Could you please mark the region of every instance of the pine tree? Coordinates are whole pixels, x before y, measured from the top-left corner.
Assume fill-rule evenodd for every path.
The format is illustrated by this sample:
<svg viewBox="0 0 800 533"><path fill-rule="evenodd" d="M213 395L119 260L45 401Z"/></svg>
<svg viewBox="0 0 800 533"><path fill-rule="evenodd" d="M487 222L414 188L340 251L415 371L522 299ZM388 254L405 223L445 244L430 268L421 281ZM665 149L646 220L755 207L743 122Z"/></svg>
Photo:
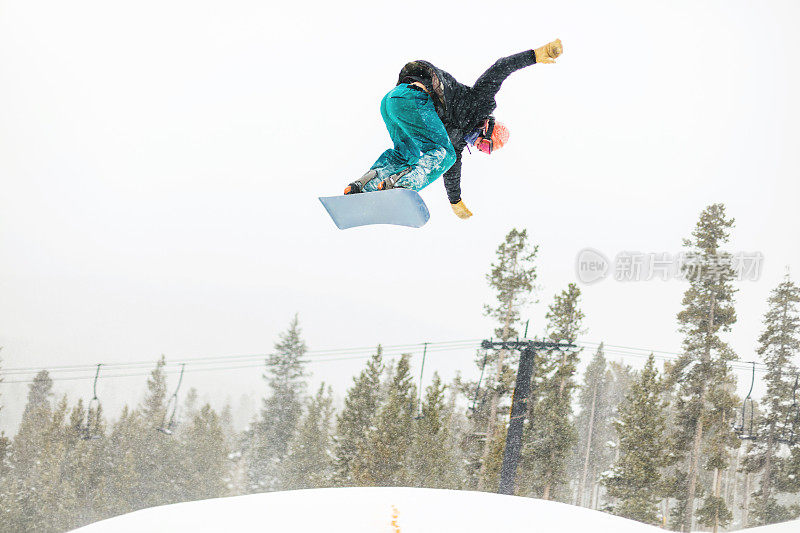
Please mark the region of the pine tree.
<svg viewBox="0 0 800 533"><path fill-rule="evenodd" d="M5 435L4 432L0 431L0 509L2 509L3 502L2 498L3 498L2 494L4 483L4 478L9 468L7 460L11 442ZM3 377L0 373L0 386L3 382ZM0 412L1 414L3 406L1 401L0 404ZM2 367L2 358L0 358L0 370ZM2 516L2 511L0 511L0 519Z"/></svg>
<svg viewBox="0 0 800 533"><path fill-rule="evenodd" d="M714 471L711 489L707 492L704 515L708 521L708 509L715 509L710 525L715 531L727 511L720 506L721 472L727 466L728 448L739 444L727 429L731 426L736 401L733 392L733 377L728 363L737 357L721 338L720 333L729 331L736 318L733 302L735 290L732 286L733 272L729 255L720 248L729 240L729 231L735 220L727 218L723 204L713 204L703 211L690 239L683 240L688 251L687 260L682 266L682 271L690 285L683 297L683 310L677 315L681 331L684 335L683 354L673 368L671 381L679 384L677 407L678 434L675 441L677 446L676 455L687 456L686 502L678 506L676 518L680 523L683 531L688 532L693 527L695 499L698 495L698 480L701 466ZM716 436L706 440L709 457L706 465L702 464L704 437Z"/></svg>
<svg viewBox="0 0 800 533"><path fill-rule="evenodd" d="M795 438L789 448L789 457L785 459L780 476L776 481L775 491L795 494L800 492L800 443L797 439L799 427L795 431ZM800 517L800 505L795 504L788 509L789 518L796 518ZM771 513L769 518L774 518L778 513Z"/></svg>
<svg viewBox="0 0 800 533"><path fill-rule="evenodd" d="M147 392L135 411L125 406L119 420L113 424L105 446L105 456L103 460L108 468L103 489L103 500L106 509L110 509L114 514L181 501L185 496L185 482L181 476L185 473L182 469L181 458L180 426L170 425L172 399L167 398L167 379L165 371L166 361L162 355L147 380Z"/></svg>
<svg viewBox="0 0 800 533"><path fill-rule="evenodd" d="M107 472L101 487L104 499L104 508L113 514L121 514L161 503L159 496L146 492L150 467L142 469L142 463L147 460L144 456L145 449L153 445L153 436L157 436L153 427L145 424L141 414L125 405L118 420L112 426L107 441L105 462L107 466Z"/></svg>
<svg viewBox="0 0 800 533"><path fill-rule="evenodd" d="M619 459L619 438L611 422L618 417L619 409L630 390L635 373L630 366L618 361L606 361L604 352L606 347L601 343L597 352L588 366L578 400L580 410L575 423L578 434L578 441L571 463L570 469L573 473L570 483L579 487L585 470L586 474L583 491L575 491L576 503L594 509L602 508L606 499L605 489L602 483L602 475L611 469L615 461ZM587 447L592 408L594 402L594 418L588 467L586 469ZM598 374L600 368L606 368L602 375Z"/></svg>
<svg viewBox="0 0 800 533"><path fill-rule="evenodd" d="M359 451L357 458L351 466L354 478L359 485L374 486L402 486L408 484L411 472L408 456L414 434L414 416L416 412L416 391L410 371L410 354L404 354L397 362L389 379L386 399L377 414L374 427L368 431L364 446Z"/></svg>
<svg viewBox="0 0 800 533"><path fill-rule="evenodd" d="M305 389L305 366L302 359L307 351L307 347L301 336L298 315L294 316L286 332L281 334L274 351L266 361L267 372L263 377L268 383L270 394L264 400L259 420L254 429L253 442L250 452L248 472L252 491L274 490L279 466L284 458L303 411L303 397Z"/></svg>
<svg viewBox="0 0 800 533"><path fill-rule="evenodd" d="M595 355L587 367L584 376L584 383L581 387L578 402L580 411L576 419L576 424L578 431L578 443L573 461L573 470L578 475L575 505L587 506L592 498L587 498L587 488L592 495L595 489L596 473L605 471L611 464L613 458L607 445L613 429L610 423L614 404L609 401L609 390L613 377L607 366L602 342Z"/></svg>
<svg viewBox="0 0 800 533"><path fill-rule="evenodd" d="M528 422L523 449L524 492L538 495L543 499L566 499L567 494L554 494L566 486L569 453L574 447L577 440L577 433L572 420L572 395L576 385L573 377L579 357L580 349L567 348L544 351L537 355L533 389L530 402ZM581 332L584 313L578 308L580 291L576 285L572 283L556 297L547 314L547 341L562 343L574 343Z"/></svg>
<svg viewBox="0 0 800 533"><path fill-rule="evenodd" d="M69 511L69 524L63 522L62 526L76 527L83 526L110 516L104 506L105 499L102 486L107 475L107 465L105 461L106 449L105 435L106 425L101 404L85 406L80 399L72 409L64 436L65 442L65 455L61 461L61 472L62 480L69 485L75 496L76 506Z"/></svg>
<svg viewBox="0 0 800 533"><path fill-rule="evenodd" d="M64 474L65 465L67 464L71 446L75 444L75 432L66 421L69 410L66 394L55 404L45 440L45 446L39 458L39 468L35 488L39 508L41 529L47 531L58 531L65 527L71 528L74 524L72 513L79 503L76 488ZM70 433L73 438L70 443Z"/></svg>
<svg viewBox="0 0 800 533"><path fill-rule="evenodd" d="M517 326L520 320L520 310L529 301L537 275L534 263L538 250L538 246L529 244L526 230L519 231L515 227L507 235L496 251L496 262L492 263L490 272L486 277L490 287L496 291L496 303L492 306L487 305L484 309L485 314L497 320L499 325L494 334L504 341L518 336ZM497 480L496 475L488 475L487 466L490 462L496 462L497 458L490 459L490 453L498 448L496 443L505 439L504 425L499 423L499 412L501 401L511 393L514 377L514 372L510 364L508 351L500 350L489 354L485 388L490 394L488 407L485 412L486 420L475 419L476 425L484 423L486 436L481 454L477 490L496 486Z"/></svg>
<svg viewBox="0 0 800 533"><path fill-rule="evenodd" d="M457 489L459 484L457 476L458 466L452 451L448 422L449 415L445 401L445 387L436 371L430 384L425 390L425 395L421 408L421 414L417 417L410 457L410 485L417 487L442 488Z"/></svg>
<svg viewBox="0 0 800 533"><path fill-rule="evenodd" d="M163 354L152 371L147 383L148 392L140 405L139 410L143 417L145 423L153 429L164 428L168 422L167 417L167 389L166 376L164 370L166 363L165 357Z"/></svg>
<svg viewBox="0 0 800 533"><path fill-rule="evenodd" d="M238 441L240 437L235 428L233 409L229 401L226 401L220 414L220 424L226 439L226 448L231 451L232 454L238 454Z"/></svg>
<svg viewBox="0 0 800 533"><path fill-rule="evenodd" d="M27 397L27 402L23 412L20 432L23 428L22 423L36 425L41 425L45 419L49 418L52 407L50 401L52 394L53 383L47 370L42 370L35 375L32 382L29 386L29 391Z"/></svg>
<svg viewBox="0 0 800 533"><path fill-rule="evenodd" d="M347 486L355 484L355 479L353 473L353 463L359 460L360 451L366 447L367 434L374 426L375 417L381 402L381 376L384 370L382 358L382 349L379 345L376 352L367 363L366 367L354 380L353 386L349 389L344 401L344 408L337 418L337 425L335 443L335 482L337 486Z"/></svg>
<svg viewBox="0 0 800 533"><path fill-rule="evenodd" d="M34 475L36 464L40 459L39 452L45 448L48 429L51 423L53 414L51 400L53 383L46 369L37 373L29 387L27 400L17 434L13 440L11 450L11 458L16 479L21 480Z"/></svg>
<svg viewBox="0 0 800 533"><path fill-rule="evenodd" d="M652 353L639 377L634 382L624 402L620 407L618 417L613 424L619 437L619 449L620 457L609 476L603 480L608 490L608 496L617 502L609 508L614 514L647 523L658 524L658 504L661 491L661 468L666 464L669 445L666 435L667 405L662 396L661 383Z"/></svg>
<svg viewBox="0 0 800 533"><path fill-rule="evenodd" d="M605 402L608 406L609 413L605 428L606 432L603 438L607 454L602 468L599 464L597 470L593 471L593 478L597 480L595 490L590 499L590 508L597 509L602 507L601 499L607 500L606 494L601 493L601 482L602 473L606 472L620 458L619 436L612 424L613 420L618 419L621 407L630 391L637 374L630 366L618 361L611 361L608 365L608 371L606 375L607 389Z"/></svg>
<svg viewBox="0 0 800 533"><path fill-rule="evenodd" d="M184 406L183 411L188 419L192 419L198 414L199 410L198 406L199 400L199 392L195 387L191 387L187 392L184 402Z"/></svg>
<svg viewBox="0 0 800 533"><path fill-rule="evenodd" d="M139 424L138 431L129 435L134 439L128 444L135 453L136 467L140 473L140 484L135 491L142 493L140 503L146 507L178 502L182 497L181 486L174 480L179 469L179 442L168 433L176 429L176 420L172 420L172 406L176 400L167 397L166 361L163 354L147 380L147 392L139 408L141 418L137 417L131 421Z"/></svg>
<svg viewBox="0 0 800 533"><path fill-rule="evenodd" d="M179 435L181 460L176 477L182 488L181 502L225 496L230 472L226 439L219 416L208 403L195 410L188 425L181 428Z"/></svg>
<svg viewBox="0 0 800 533"><path fill-rule="evenodd" d="M67 454L67 431L66 416L68 409L65 396L55 406L51 404L52 381L45 370L37 374L29 388L28 399L18 433L12 441L9 463L13 478L8 480L3 490L6 501L11 501L13 507L4 511L3 524L9 530L57 531L71 526L69 511L75 507L77 501L74 489L61 473Z"/></svg>
<svg viewBox="0 0 800 533"><path fill-rule="evenodd" d="M322 383L315 396L308 401L306 412L290 445L287 457L283 464L281 474L281 487L284 490L330 487L333 474L333 450L332 427L334 411L331 388Z"/></svg>
<svg viewBox="0 0 800 533"><path fill-rule="evenodd" d="M793 356L800 351L800 317L798 313L798 303L800 299L800 289L787 274L784 279L772 292L768 300L769 308L764 318L764 330L759 339L758 353L767 366L767 391L762 401L763 414L759 419L758 439L754 443L747 460L748 471L761 473L760 489L754 494L752 510L752 525L764 525L792 519L793 513L787 506L779 504L775 496L776 486L786 485L782 480L782 461L778 456L780 441L787 441L798 432L798 408L795 402L795 383L797 368L793 363Z"/></svg>

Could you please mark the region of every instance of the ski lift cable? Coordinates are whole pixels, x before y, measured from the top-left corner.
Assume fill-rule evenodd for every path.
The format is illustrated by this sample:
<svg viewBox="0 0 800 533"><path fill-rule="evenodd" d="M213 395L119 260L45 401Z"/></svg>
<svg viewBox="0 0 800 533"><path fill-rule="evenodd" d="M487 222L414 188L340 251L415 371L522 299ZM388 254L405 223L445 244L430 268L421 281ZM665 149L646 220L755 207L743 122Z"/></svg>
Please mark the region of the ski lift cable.
<svg viewBox="0 0 800 533"><path fill-rule="evenodd" d="M183 359L192 366L205 365L215 365L227 363L245 363L249 361L262 363L270 356L265 354L257 354L259 355L218 357L214 359L203 360ZM91 367L87 365L79 368L71 368L63 370L58 367L37 369L27 371L20 369L9 370L8 374L27 374L39 370L46 370L56 373L86 372ZM441 346L427 349L431 352L442 352L466 349L478 344L470 344ZM303 359L304 362L323 362L327 360L340 360L340 358L328 356L322 357L316 354L310 354L316 359ZM136 370L133 368L134 363L120 363L122 364L103 364L107 368ZM392 356L413 351L404 349L382 350L383 356ZM147 361L134 364L143 369L151 369L154 361ZM356 356L360 358L371 357L376 351L373 349ZM344 354L349 352L340 352Z"/></svg>
<svg viewBox="0 0 800 533"><path fill-rule="evenodd" d="M463 340L415 343L392 345L380 345L384 354L402 353L412 348L428 346L430 351L439 351L459 348L478 347L481 339L467 339ZM1 373L9 375L34 372L42 370L70 372L76 372L94 368L95 364L77 364L75 365L57 365L45 367L17 367L4 369ZM182 359L188 363L199 364L204 361L212 364L216 362L255 359L263 359L269 357L270 353L257 353L255 354L240 354L187 358ZM363 352L371 354L375 352L376 346L366 346L362 347L321 349L317 350L310 350L306 352L306 356L319 357L331 356L347 353L351 354ZM141 360L115 363L104 363L105 367L110 369L128 367L145 366L149 367L153 364L153 360ZM596 345L600 344L586 341L578 344ZM649 351L645 349L627 348L644 352ZM661 351L661 353L675 354L673 352Z"/></svg>
<svg viewBox="0 0 800 533"><path fill-rule="evenodd" d="M195 368L188 368L184 371L188 373L195 372L222 371L255 368L265 368L264 360L254 363L213 367ZM344 361L353 360L361 360L370 358L373 355L358 355L354 356L322 359L318 360L300 360L305 364L312 364ZM148 376L153 370L142 370L144 371L118 374L105 374L106 379ZM51 378L52 381L71 381L92 379L91 375L80 376L60 377L56 376ZM34 380L10 380L2 383L31 384ZM167 375L178 374L179 370L172 371L166 370L163 372ZM443 350L436 350L439 352L445 351ZM173 363L166 363L170 365Z"/></svg>
<svg viewBox="0 0 800 533"><path fill-rule="evenodd" d="M186 372L195 372L222 371L255 368L264 368L264 361L259 361L254 363L237 365L213 366L202 368L191 368ZM356 356L333 358L329 358L318 360L303 360L303 364L312 364L353 360L362 360L371 357L371 355ZM107 374L106 379L148 376L151 372L150 368L142 371L117 374ZM51 381L72 381L92 379L92 375L65 377L51 376ZM26 379L19 380L3 380L0 384L29 384L34 382L34 380ZM178 373L167 370L164 374L169 374ZM441 353L446 350L436 350Z"/></svg>
<svg viewBox="0 0 800 533"><path fill-rule="evenodd" d="M468 347L479 344L480 339L460 340L390 345L381 345L382 353L402 353L424 345L435 346L441 348ZM74 365L58 365L46 367L19 367L3 369L1 373L9 375L20 373L28 373L42 370L55 371L79 371L94 368L95 364L78 364ZM306 351L306 356L321 357L345 354L366 353L373 354L377 347L373 346L311 350ZM247 359L263 359L269 357L270 353L259 353L255 354L241 354L187 358L182 359L188 363L198 363L202 361L229 361ZM103 363L108 368L128 367L137 366L149 366L153 364L153 360L143 360L114 363Z"/></svg>
<svg viewBox="0 0 800 533"><path fill-rule="evenodd" d="M256 356L248 356L248 359L243 358L239 359L221 358L211 361L204 361L183 360L194 365L216 365L230 362L232 363L239 362L258 361L258 365L262 365L264 361L267 357L262 355ZM375 352L374 348L367 354L343 358L339 357L329 357L313 359L301 359L305 363L312 363L342 360L352 358L366 358L371 357ZM469 348L478 345L470 343L471 344L430 347L426 349L430 352L443 352L461 350ZM86 371L95 365L81 368L71 368L67 370L60 370L59 367L47 368L38 368L34 371L47 370L57 373ZM383 356L391 356L409 352L411 350L401 350L397 349L389 352L382 350ZM102 366L112 369L121 369L125 366L121 364L117 365L105 363ZM148 371L153 366L154 361L146 361ZM17 374L22 373L21 369L13 369ZM423 343L419 346L430 345L433 343ZM27 371L26 375L32 371ZM319 357L317 354L312 356ZM6 370L1 373L5 374Z"/></svg>
<svg viewBox="0 0 800 533"><path fill-rule="evenodd" d="M201 368L192 368L185 371L187 372L208 372L233 370L255 368L264 368L264 362L260 361L255 363L235 365L217 366ZM334 358L330 358L319 360L303 360L303 364L313 364L331 362L337 362L351 360L362 360L371 357L371 355ZM152 371L148 369L137 372L133 372L117 374L107 374L106 379L148 376ZM92 375L86 375L82 376L76 376L66 377L52 376L51 381L75 381L92 379ZM35 381L22 379L20 380L4 380L0 385L5 384L29 384ZM166 370L165 374L173 374L179 372ZM441 352L444 350L436 350Z"/></svg>
<svg viewBox="0 0 800 533"><path fill-rule="evenodd" d="M584 344L598 346L603 343L604 348L615 348L627 350L633 350L657 354L662 354L674 356L681 356L680 352L661 350L654 349L633 347L621 345L609 344L604 342L578 341L577 340L576 344Z"/></svg>
<svg viewBox="0 0 800 533"><path fill-rule="evenodd" d="M604 352L611 355L636 357L641 358L648 358L652 352L655 359L666 361L676 360L681 355L675 352L657 351L651 351L643 349L633 348L627 348L623 350L613 349L606 349ZM763 373L767 372L766 365L761 363L732 361L728 363L732 368L743 370L750 370L752 364L756 364L756 371ZM590 345L599 346L599 343L594 343L579 341L575 344L582 345ZM627 350L642 350L639 354ZM653 352L659 353L668 355L657 355ZM614 346L612 345L603 345L606 346Z"/></svg>
<svg viewBox="0 0 800 533"><path fill-rule="evenodd" d="M476 346L480 343L480 339L465 339L460 340L414 343L381 346L384 353L396 352L401 353L409 349L423 347L427 344L430 350ZM681 356L679 352L634 347L602 343L608 352L624 355L642 355L647 356L651 353L657 353L675 357ZM58 371L78 371L94 368L94 364L80 364L76 365L60 365L45 367L17 367L4 369L2 374L28 373L41 370ZM270 353L257 353L255 354L238 354L215 356L184 358L185 362L196 364L206 360L211 364L217 361L228 361L252 359L262 359L268 357ZM336 355L347 353L352 354L363 352L374 353L376 346L362 346L364 347L341 348L332 348L306 351L306 356L320 357ZM152 365L153 360L143 360L114 363L103 363L108 368L113 368ZM589 347L599 346L601 343L590 341L579 341L575 343ZM628 351L639 352L629 354ZM607 348L616 348L611 351Z"/></svg>
<svg viewBox="0 0 800 533"><path fill-rule="evenodd" d="M604 352L619 353L624 353L627 351L632 351L641 353L648 357L651 352L658 358L657 354L663 354L675 358L680 357L683 353L676 351L670 351L636 347L620 345L610 344L603 341L599 342L591 341L576 341L575 344L579 345L584 345L587 347L598 347L602 344L605 348ZM765 367L765 364L756 362L757 367ZM750 368L750 362L748 362L747 367Z"/></svg>
<svg viewBox="0 0 800 533"><path fill-rule="evenodd" d="M189 358L183 360L193 367L200 365L210 365L209 371L257 367L262 366L269 354L248 354ZM429 353L456 351L480 348L479 340L460 340L404 344L381 346L383 355L389 357L413 351L406 348L421 347ZM314 364L329 361L333 362L354 359L364 359L372 356L377 348L373 347L308 350L303 363ZM668 355L654 355L657 359L670 360L680 355L675 352L604 344L604 347L622 347L606 350L610 355L645 358L652 352ZM107 370L139 370L139 372L106 375L108 378L121 377L131 377L150 374L154 361L144 361L113 363L102 363ZM58 373L85 372L90 369L94 369L94 365L63 365L51 367L12 368L0 370L0 374L7 375L27 374L43 370ZM54 381L63 381L91 379L90 375L69 377L51 376ZM33 383L33 380L5 380L0 384ZM599 346L600 342L580 341L575 344L590 346ZM219 367L214 365L229 363L249 363L254 364ZM731 361L732 368L750 369L750 365L744 366ZM332 357L344 353L354 354L347 357ZM194 373L202 369L191 368ZM762 368L757 368L758 372L763 372ZM635 350L640 353L634 353L629 350Z"/></svg>

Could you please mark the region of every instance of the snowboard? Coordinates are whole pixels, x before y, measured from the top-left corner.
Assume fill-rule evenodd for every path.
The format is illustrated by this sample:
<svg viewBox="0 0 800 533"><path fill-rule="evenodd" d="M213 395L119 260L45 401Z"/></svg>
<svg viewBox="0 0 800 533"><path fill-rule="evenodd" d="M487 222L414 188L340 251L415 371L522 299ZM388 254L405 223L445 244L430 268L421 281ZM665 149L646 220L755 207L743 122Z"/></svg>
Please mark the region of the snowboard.
<svg viewBox="0 0 800 533"><path fill-rule="evenodd" d="M407 189L398 188L388 190L319 198L321 202L336 225L341 230L360 226L381 224L398 225L419 228L426 224L430 217L428 208L418 193Z"/></svg>

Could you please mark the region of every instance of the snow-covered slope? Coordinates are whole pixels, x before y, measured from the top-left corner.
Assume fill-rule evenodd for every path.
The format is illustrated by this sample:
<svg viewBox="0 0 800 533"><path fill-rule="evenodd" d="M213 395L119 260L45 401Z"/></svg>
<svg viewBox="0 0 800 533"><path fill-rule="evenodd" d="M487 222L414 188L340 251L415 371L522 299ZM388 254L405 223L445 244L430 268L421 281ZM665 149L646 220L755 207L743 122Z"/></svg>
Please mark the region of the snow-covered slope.
<svg viewBox="0 0 800 533"><path fill-rule="evenodd" d="M791 521L772 525L753 528L749 528L741 531L748 533L796 533L800 532L800 520Z"/></svg>
<svg viewBox="0 0 800 533"><path fill-rule="evenodd" d="M270 493L177 504L143 510L93 524L77 530L82 533L173 532L277 533L283 531L291 532L404 533L428 532L433 533L456 532L461 533L499 531L513 527L525 532L581 532L636 533L657 532L656 528L599 512L554 502L486 493L407 488L337 488Z"/></svg>
<svg viewBox="0 0 800 533"><path fill-rule="evenodd" d="M402 533L484 533L490 531L516 531L528 533L566 533L570 532L613 533L654 533L660 529L600 512L555 502L477 492L406 488L337 488L270 493L192 502L147 509L103 521L75 530L82 533L205 532L242 533L247 532ZM800 531L800 521L748 530L748 533L795 533Z"/></svg>

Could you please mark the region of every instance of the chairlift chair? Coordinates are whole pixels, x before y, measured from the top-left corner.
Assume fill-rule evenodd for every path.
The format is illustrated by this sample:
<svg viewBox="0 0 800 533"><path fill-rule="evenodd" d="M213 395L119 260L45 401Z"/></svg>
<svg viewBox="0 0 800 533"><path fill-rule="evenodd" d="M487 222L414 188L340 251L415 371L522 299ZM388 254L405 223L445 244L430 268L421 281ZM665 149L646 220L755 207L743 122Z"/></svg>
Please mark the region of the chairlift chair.
<svg viewBox="0 0 800 533"><path fill-rule="evenodd" d="M733 429L738 438L742 440L755 440L758 438L757 433L754 428L754 417L755 405L751 396L754 385L755 375L755 362L751 360L752 369L751 384L747 395L743 401L742 406L740 422L739 424L734 424ZM749 425L747 422L747 418L746 416L748 403L750 407Z"/></svg>
<svg viewBox="0 0 800 533"><path fill-rule="evenodd" d="M178 400L178 393L180 389L185 368L185 363L181 363L181 370L178 383L174 392L168 402L165 410L164 419L160 427L156 427L156 430L167 435L172 435L177 425L176 416ZM170 413L168 421L167 420L167 413Z"/></svg>
<svg viewBox="0 0 800 533"><path fill-rule="evenodd" d="M93 396L89 401L87 405L86 418L86 422L79 427L79 431L80 435L83 440L97 440L103 437L101 435L92 431L92 413L95 412L95 418L94 422L97 423L99 418L98 411L100 405L96 389L100 371L102 364L97 364L97 368L93 385Z"/></svg>
<svg viewBox="0 0 800 533"><path fill-rule="evenodd" d="M425 341L421 364L420 376L419 385L419 392L418 411L415 416L415 420L419 420L423 419L422 400L423 402L423 377L424 367L427 350L428 343Z"/></svg>

